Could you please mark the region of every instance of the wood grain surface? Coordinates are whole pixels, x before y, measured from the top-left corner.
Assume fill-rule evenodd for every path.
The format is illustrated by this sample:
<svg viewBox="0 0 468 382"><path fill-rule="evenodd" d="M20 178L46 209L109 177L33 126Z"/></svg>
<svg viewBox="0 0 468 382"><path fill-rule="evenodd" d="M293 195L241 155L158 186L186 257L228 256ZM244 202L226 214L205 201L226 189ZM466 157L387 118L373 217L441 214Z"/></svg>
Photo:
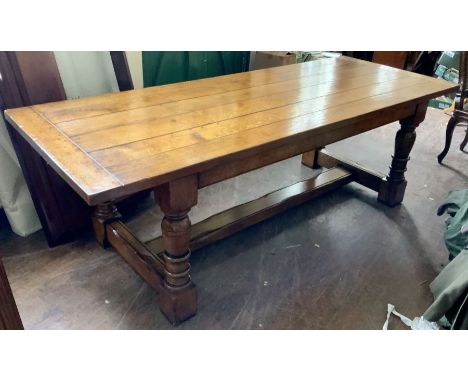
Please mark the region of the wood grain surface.
<svg viewBox="0 0 468 382"><path fill-rule="evenodd" d="M298 146L307 151L412 115L417 105L442 94L453 92L456 88L455 84L381 65L344 57L254 71L80 99L57 102L6 111L6 117L27 140L90 205L101 203L189 175L202 173L220 166L287 145Z"/></svg>

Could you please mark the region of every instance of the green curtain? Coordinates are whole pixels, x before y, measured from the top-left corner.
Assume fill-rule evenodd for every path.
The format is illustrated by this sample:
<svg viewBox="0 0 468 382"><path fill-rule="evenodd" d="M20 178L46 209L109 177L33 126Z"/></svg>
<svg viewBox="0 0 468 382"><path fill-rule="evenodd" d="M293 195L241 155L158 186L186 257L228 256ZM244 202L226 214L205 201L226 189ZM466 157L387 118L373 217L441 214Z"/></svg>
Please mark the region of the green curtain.
<svg viewBox="0 0 468 382"><path fill-rule="evenodd" d="M147 87L191 80L247 71L249 66L250 52L244 51L217 51L197 52L193 51L173 52L152 52L142 51L142 57L144 86Z"/></svg>

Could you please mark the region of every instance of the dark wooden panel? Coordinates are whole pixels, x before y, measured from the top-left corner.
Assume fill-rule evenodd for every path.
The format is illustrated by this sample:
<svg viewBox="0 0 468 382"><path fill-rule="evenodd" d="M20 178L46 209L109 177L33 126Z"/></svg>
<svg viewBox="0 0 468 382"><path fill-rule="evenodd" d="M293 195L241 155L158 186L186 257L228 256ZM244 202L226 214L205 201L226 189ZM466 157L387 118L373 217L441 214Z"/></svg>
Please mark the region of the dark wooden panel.
<svg viewBox="0 0 468 382"><path fill-rule="evenodd" d="M134 87L129 68L125 52L123 51L110 51L110 54L114 69L118 85L120 91L133 90Z"/></svg>
<svg viewBox="0 0 468 382"><path fill-rule="evenodd" d="M0 95L2 102L0 106L2 113L6 108L19 107L24 106L24 102L11 65L8 53L0 51L0 71L2 74L2 79L0 82Z"/></svg>
<svg viewBox="0 0 468 382"><path fill-rule="evenodd" d="M39 104L49 102L65 100L66 96L55 59L53 52L7 52L13 70L18 88L25 105Z"/></svg>
<svg viewBox="0 0 468 382"><path fill-rule="evenodd" d="M0 257L0 330L12 330L23 329L23 325L14 299L3 264Z"/></svg>
<svg viewBox="0 0 468 382"><path fill-rule="evenodd" d="M404 51L375 51L373 55L372 61L376 63L394 67L400 69L405 69L408 52Z"/></svg>

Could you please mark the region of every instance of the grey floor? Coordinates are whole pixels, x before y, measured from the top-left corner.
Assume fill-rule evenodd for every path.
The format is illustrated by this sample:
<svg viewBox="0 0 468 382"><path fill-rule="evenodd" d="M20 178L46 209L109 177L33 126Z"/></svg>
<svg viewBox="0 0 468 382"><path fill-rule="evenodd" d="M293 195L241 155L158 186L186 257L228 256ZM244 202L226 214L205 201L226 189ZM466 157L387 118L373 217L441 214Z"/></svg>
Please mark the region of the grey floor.
<svg viewBox="0 0 468 382"><path fill-rule="evenodd" d="M404 203L397 208L389 208L377 202L375 193L358 185L351 185L302 205L194 253L192 257L192 274L199 291L199 313L194 317L177 327L181 329L380 329L385 319L387 303L393 303L400 312L410 317L421 315L432 300L429 283L448 261L443 241L444 218L436 216L436 209L450 190L468 187L468 154L457 149L464 133L463 127L456 130L452 147L443 166L437 165L436 156L443 146L447 117L440 110L429 109L426 120L420 127L407 172L409 182ZM87 233L73 243L49 249L41 232L24 239L14 235L2 224L0 239L5 265L25 328L33 329L172 329L159 311L157 293L145 284L113 250L103 250L95 243L91 234ZM199 196L199 205L191 211L192 222L196 222L227 207L247 201L310 175L312 171L300 165L299 157L288 160L202 190ZM387 172L398 124L392 124L327 147L331 151L342 154L368 167ZM144 240L159 234L160 212L149 197L130 216L129 225ZM394 320L390 327L401 328Z"/></svg>

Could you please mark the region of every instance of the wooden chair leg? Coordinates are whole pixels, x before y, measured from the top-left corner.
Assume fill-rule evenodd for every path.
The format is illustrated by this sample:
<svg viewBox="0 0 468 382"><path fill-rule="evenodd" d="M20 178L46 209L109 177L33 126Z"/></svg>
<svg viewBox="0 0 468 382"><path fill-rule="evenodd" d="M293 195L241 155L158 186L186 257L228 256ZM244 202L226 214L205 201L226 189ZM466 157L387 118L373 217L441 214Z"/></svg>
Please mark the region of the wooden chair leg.
<svg viewBox="0 0 468 382"><path fill-rule="evenodd" d="M450 148L451 143L454 130L454 129L458 122L458 119L454 114L450 119L447 125L446 132L446 137L445 146L442 152L437 156L438 162L440 165L447 154Z"/></svg>
<svg viewBox="0 0 468 382"><path fill-rule="evenodd" d="M468 126L465 133L465 137L463 141L460 145L460 150L463 151L464 151L464 149L468 142Z"/></svg>

